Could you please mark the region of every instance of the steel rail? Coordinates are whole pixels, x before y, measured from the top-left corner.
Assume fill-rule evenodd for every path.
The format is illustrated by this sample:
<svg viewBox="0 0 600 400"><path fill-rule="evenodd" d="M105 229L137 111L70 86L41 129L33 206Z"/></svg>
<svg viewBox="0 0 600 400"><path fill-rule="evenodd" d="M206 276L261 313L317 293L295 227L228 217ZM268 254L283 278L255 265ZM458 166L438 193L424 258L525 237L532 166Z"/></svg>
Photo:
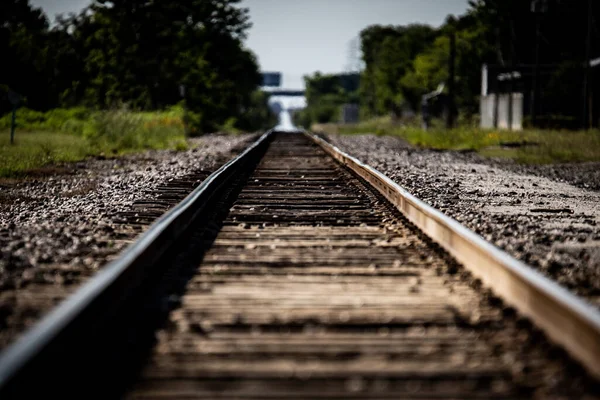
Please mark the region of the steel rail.
<svg viewBox="0 0 600 400"><path fill-rule="evenodd" d="M182 201L161 217L114 261L107 265L34 326L0 354L0 398L5 393L14 393L15 381L22 380L27 370L35 369L44 355L52 351L60 353L60 347L66 344L60 337L73 337L75 331L81 327L83 323L89 323L100 315L109 315L132 287L139 285L145 274L168 248L192 225L218 188L231 181L235 172L242 168L262 149L266 147L273 130L269 130L239 155L222 166L205 180Z"/></svg>
<svg viewBox="0 0 600 400"><path fill-rule="evenodd" d="M335 159L352 170L378 190L414 224L445 249L506 301L528 317L552 339L566 349L596 377L600 377L600 313L596 310L552 281L492 245L457 222L416 198L384 175L314 135L303 132ZM230 161L210 176L184 200L158 220L115 261L109 264L0 355L0 397L13 392L14 383L27 384L27 373L50 354L57 355L66 343L64 338L69 337L101 312L109 316L132 285L139 285L143 276L153 264L198 218L216 190L232 180L233 175L266 146L273 131L269 131L236 158Z"/></svg>
<svg viewBox="0 0 600 400"><path fill-rule="evenodd" d="M572 357L581 362L595 378L600 378L600 312L596 309L540 273L496 247L458 222L432 207L411 194L382 173L351 156L314 134L304 131L304 133L332 157L356 173L374 187L385 197L416 226L440 245L506 302L528 317L554 341L568 351Z"/></svg>

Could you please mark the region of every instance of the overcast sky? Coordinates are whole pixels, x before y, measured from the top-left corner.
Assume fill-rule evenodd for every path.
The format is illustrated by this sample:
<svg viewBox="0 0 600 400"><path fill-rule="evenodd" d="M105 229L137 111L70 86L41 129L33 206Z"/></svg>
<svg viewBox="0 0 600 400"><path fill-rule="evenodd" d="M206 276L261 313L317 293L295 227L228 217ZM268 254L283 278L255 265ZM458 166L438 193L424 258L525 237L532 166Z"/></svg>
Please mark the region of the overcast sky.
<svg viewBox="0 0 600 400"><path fill-rule="evenodd" d="M262 71L279 71L284 73L283 85L288 88L303 88L302 76L316 71L327 72L337 72L346 71L358 54L352 50L352 43L362 29L373 24L386 24L401 25L418 22L438 26L443 23L448 14L460 15L468 9L467 0L243 0L242 5L250 9L250 14L253 25L246 44L258 57ZM87 0L30 0L35 6L42 7L52 20L57 13L78 11L91 2Z"/></svg>

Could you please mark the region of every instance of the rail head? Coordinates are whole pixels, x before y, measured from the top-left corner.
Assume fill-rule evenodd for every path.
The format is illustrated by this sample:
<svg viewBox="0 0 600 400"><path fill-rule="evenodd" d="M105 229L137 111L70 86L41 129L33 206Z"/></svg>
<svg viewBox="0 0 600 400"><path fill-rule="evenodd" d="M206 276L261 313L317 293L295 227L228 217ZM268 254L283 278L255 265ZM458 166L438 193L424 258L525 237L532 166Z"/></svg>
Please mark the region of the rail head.
<svg viewBox="0 0 600 400"><path fill-rule="evenodd" d="M10 384L14 377L35 362L37 357L55 343L58 337L71 327L76 325L79 318L105 293L112 288L121 284L124 279L131 279L128 274L132 268L146 268L151 258L156 259L162 255L167 246L185 232L209 199L214 189L229 180L233 172L239 168L261 148L266 145L274 130L269 130L240 154L223 165L208 177L183 200L156 221L132 244L125 249L117 259L108 264L31 328L0 354L0 393Z"/></svg>
<svg viewBox="0 0 600 400"><path fill-rule="evenodd" d="M337 161L346 166L368 182L385 197L416 226L441 246L458 261L505 301L530 319L547 334L549 338L567 350L573 358L581 362L596 379L600 379L600 312L595 308L545 276L493 245L477 234L456 221L417 198L382 173L351 156L314 134L304 131L306 135Z"/></svg>

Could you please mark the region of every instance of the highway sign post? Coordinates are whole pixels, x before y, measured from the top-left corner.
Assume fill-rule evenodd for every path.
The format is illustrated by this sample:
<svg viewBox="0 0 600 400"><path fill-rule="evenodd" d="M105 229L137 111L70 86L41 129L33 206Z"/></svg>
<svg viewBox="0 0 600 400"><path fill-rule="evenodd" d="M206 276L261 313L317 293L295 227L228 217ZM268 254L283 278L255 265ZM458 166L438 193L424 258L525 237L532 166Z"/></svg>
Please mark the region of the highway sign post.
<svg viewBox="0 0 600 400"><path fill-rule="evenodd" d="M10 89L8 89L7 97L12 106L11 128L10 137L10 141L11 145L14 144L14 137L16 125L16 111L21 101L21 96L15 92Z"/></svg>

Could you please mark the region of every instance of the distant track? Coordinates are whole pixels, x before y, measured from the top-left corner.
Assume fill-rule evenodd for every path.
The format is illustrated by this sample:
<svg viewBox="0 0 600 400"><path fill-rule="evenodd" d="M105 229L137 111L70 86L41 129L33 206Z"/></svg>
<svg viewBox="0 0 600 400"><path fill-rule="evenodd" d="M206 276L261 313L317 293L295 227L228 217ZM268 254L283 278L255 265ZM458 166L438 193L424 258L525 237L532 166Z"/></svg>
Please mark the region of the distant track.
<svg viewBox="0 0 600 400"><path fill-rule="evenodd" d="M523 328L499 299L471 286L479 286L450 256L411 224L415 223L484 281L489 279L476 268L490 263L485 254L517 269L510 258L489 248L430 210L373 171L319 139L301 134L269 132L250 148L204 181L187 199L153 225L121 258L104 270L0 358L0 395L19 397L39 392L86 396L102 397L126 394L130 398L528 398L564 359L544 356L552 347L531 328ZM566 321L576 320L593 335L597 315L560 289L551 305L577 314ZM522 300L504 299L544 325L539 308L522 306ZM522 355L528 364L519 375L505 359L513 354ZM555 287L537 276L514 273L514 279L535 279L531 285L555 291ZM577 336L567 333L566 347L571 346ZM515 286L502 279L498 291ZM594 345L594 336L582 338L584 345ZM591 358L580 357L573 345L572 355L587 363ZM558 329L543 326L554 339ZM52 369L59 359L64 369ZM394 206L406 212L407 220Z"/></svg>

